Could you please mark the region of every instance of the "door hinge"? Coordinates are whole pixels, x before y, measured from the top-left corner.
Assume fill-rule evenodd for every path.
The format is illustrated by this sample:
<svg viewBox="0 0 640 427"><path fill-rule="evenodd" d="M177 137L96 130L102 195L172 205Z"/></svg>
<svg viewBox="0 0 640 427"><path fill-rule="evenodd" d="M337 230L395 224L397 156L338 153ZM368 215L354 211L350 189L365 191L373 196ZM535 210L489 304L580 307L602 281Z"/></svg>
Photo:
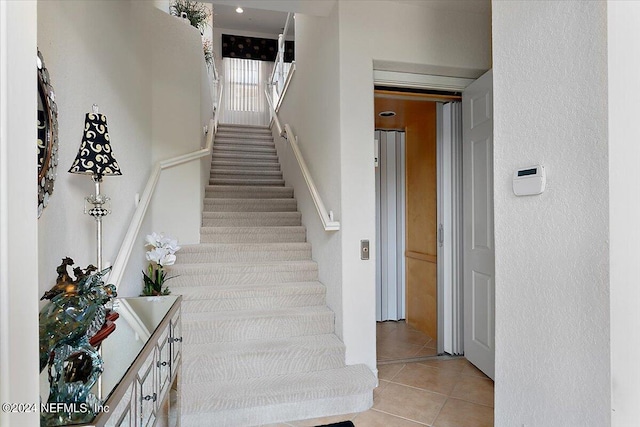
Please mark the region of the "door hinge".
<svg viewBox="0 0 640 427"><path fill-rule="evenodd" d="M437 232L437 238L439 246L442 247L444 242L444 234L443 225L441 224L440 223Z"/></svg>

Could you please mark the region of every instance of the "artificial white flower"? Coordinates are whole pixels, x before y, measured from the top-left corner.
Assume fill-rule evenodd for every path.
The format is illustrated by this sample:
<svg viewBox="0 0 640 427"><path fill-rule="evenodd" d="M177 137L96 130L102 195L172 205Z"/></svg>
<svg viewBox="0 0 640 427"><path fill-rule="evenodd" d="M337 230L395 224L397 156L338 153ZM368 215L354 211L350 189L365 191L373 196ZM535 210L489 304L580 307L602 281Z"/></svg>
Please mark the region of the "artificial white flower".
<svg viewBox="0 0 640 427"><path fill-rule="evenodd" d="M162 233L159 234L155 232L151 234L146 236L145 241L145 246L161 247L160 241L161 243L161 241L164 237Z"/></svg>
<svg viewBox="0 0 640 427"><path fill-rule="evenodd" d="M161 260L168 255L168 253L166 249L162 248L154 248L153 250L147 251L146 256L147 260L162 265L162 264Z"/></svg>
<svg viewBox="0 0 640 427"><path fill-rule="evenodd" d="M176 260L176 256L172 254L168 254L161 258L161 259L159 264L163 266L169 266L174 264Z"/></svg>

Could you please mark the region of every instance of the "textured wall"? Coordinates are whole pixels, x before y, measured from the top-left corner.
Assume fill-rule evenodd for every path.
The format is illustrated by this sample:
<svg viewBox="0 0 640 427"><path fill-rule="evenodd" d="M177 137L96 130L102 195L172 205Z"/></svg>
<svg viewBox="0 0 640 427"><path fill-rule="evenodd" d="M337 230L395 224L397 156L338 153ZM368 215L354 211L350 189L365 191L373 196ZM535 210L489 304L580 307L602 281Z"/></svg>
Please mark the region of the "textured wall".
<svg viewBox="0 0 640 427"><path fill-rule="evenodd" d="M375 255L375 177L373 165L374 116L373 79L373 60L475 70L490 68L490 19L487 14L459 13L427 7L427 2L421 5L384 1L339 1L340 71L340 153L342 244L342 263L344 331L348 363L365 363L375 368L375 256L368 261L360 261L360 240L367 239L372 242L370 253Z"/></svg>
<svg viewBox="0 0 640 427"><path fill-rule="evenodd" d="M40 1L38 5L38 45L44 56L57 95L56 100L59 110L59 137L60 141L58 175L53 196L38 223L40 260L39 267L41 293L53 285L56 277L55 269L63 256L70 256L82 267L95 262L95 221L83 212L84 198L94 190L91 178L67 173L80 145L85 113L90 111L93 103L99 104L100 112L107 116L113 152L121 167L123 175L118 177L105 177L101 190L111 198L112 214L104 219L103 258L105 265L114 261L135 207L135 194L142 192L151 168L151 83L150 74L151 50L138 23L140 5L130 2L96 1L92 2L62 1ZM126 280L137 285L144 262L142 246L136 246L140 252L134 252ZM142 234L151 230L143 227Z"/></svg>
<svg viewBox="0 0 640 427"><path fill-rule="evenodd" d="M338 26L337 7L329 17L316 17L298 14L295 20L296 30L296 70L279 113L282 123L290 123L297 137L300 149L309 167L312 176L327 208L334 211L336 220L341 220L340 197L340 171L337 166L340 162L339 113L338 56ZM313 244L313 259L319 263L319 280L327 286L327 303L336 314L336 334L341 337L343 324L341 264L342 260L340 232L325 232L292 150L286 141L281 141L277 146L286 182L293 187L299 209L303 215L303 223L307 228L307 240Z"/></svg>
<svg viewBox="0 0 640 427"><path fill-rule="evenodd" d="M640 81L637 77L637 71L640 67L640 2L609 2L607 7L608 17L608 33L609 133L610 242L611 332L612 425L618 427L634 426L640 418L640 363L640 335L634 332L640 329L640 317L638 309L640 298L640 288L638 284L638 261L640 257L640 228L637 223L640 216L640 171L638 167L640 160L640 128L637 124L637 117L640 110L640 101L637 96L629 96L640 92Z"/></svg>
<svg viewBox="0 0 640 427"><path fill-rule="evenodd" d="M493 6L494 142L495 243L496 251L496 426L606 426L610 423L608 195L606 4L601 2L550 1L546 2L495 2ZM544 164L548 179L546 192L539 196L515 197L510 186L514 169L534 164Z"/></svg>

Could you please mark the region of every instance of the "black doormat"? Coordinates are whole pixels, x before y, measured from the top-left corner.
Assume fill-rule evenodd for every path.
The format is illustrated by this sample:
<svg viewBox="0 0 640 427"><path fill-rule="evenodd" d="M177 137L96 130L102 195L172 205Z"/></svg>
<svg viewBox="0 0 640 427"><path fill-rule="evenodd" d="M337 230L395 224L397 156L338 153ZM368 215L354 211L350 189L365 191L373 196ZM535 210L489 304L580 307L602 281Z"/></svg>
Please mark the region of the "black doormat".
<svg viewBox="0 0 640 427"><path fill-rule="evenodd" d="M355 427L352 421L345 421L343 422L335 423L326 425L318 426L316 427Z"/></svg>

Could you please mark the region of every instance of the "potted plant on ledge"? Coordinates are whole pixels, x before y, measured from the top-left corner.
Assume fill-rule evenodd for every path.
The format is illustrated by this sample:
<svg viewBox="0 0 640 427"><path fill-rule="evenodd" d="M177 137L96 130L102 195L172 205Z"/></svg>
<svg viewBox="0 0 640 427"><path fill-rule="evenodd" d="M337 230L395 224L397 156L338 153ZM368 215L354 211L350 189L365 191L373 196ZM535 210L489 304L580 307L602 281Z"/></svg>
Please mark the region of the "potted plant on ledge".
<svg viewBox="0 0 640 427"><path fill-rule="evenodd" d="M143 271L143 280L144 282L142 296L155 296L170 295L170 290L163 284L173 277L166 277L165 267L173 265L176 260L175 254L180 248L177 240L165 236L161 233L159 234L154 232L150 235L147 235L145 241L145 247L151 247L146 254L146 258L149 262L147 273Z"/></svg>

